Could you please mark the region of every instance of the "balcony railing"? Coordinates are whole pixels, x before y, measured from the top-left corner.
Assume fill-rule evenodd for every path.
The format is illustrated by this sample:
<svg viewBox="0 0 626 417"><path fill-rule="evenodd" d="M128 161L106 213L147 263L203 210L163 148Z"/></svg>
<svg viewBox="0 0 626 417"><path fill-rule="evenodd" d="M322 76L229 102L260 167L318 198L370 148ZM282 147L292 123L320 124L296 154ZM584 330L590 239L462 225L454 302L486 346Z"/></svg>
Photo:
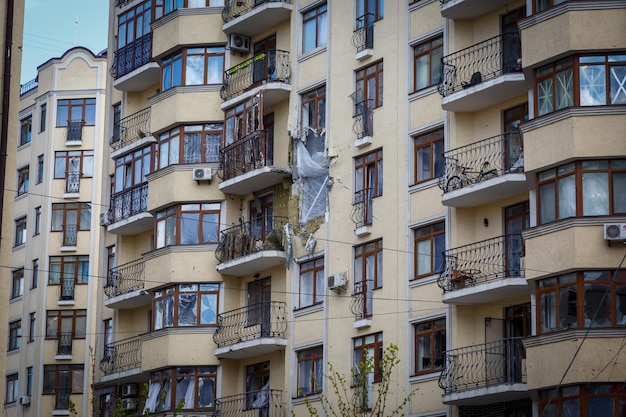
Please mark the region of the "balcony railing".
<svg viewBox="0 0 626 417"><path fill-rule="evenodd" d="M269 216L260 216L252 220L227 229L221 232L221 237L219 245L215 252L216 257L220 263L226 262L232 260L255 253L267 250L275 250L284 251L283 236L283 226L289 221L286 217L267 215Z"/></svg>
<svg viewBox="0 0 626 417"><path fill-rule="evenodd" d="M518 33L504 33L446 56L442 57L442 76L438 85L438 91L444 97L457 91L471 87L487 80L493 79L504 74L517 72L521 72L521 50L520 37Z"/></svg>
<svg viewBox="0 0 626 417"><path fill-rule="evenodd" d="M263 130L252 133L222 149L220 153L220 162L222 169L222 175L224 180L228 180L263 167L273 165L273 137Z"/></svg>
<svg viewBox="0 0 626 417"><path fill-rule="evenodd" d="M145 261L142 259L138 259L110 269L104 289L105 294L111 298L137 290L143 289L145 280L144 273Z"/></svg>
<svg viewBox="0 0 626 417"><path fill-rule="evenodd" d="M146 182L114 194L111 197L111 203L109 211L108 219L110 223L114 223L144 212L147 210L148 194L148 183Z"/></svg>
<svg viewBox="0 0 626 417"><path fill-rule="evenodd" d="M59 292L59 301L69 301L74 300L75 296L75 280L73 276L68 277L62 277L58 290Z"/></svg>
<svg viewBox="0 0 626 417"><path fill-rule="evenodd" d="M371 188L365 188L355 192L354 197L353 205L351 213L351 217L357 228L372 225L373 197L373 192Z"/></svg>
<svg viewBox="0 0 626 417"><path fill-rule="evenodd" d="M37 78L30 80L20 86L20 95L26 94L28 92L38 87L38 83Z"/></svg>
<svg viewBox="0 0 626 417"><path fill-rule="evenodd" d="M444 390L446 395L452 394L474 389L506 384L526 383L526 372L524 360L524 349L520 338L510 338L477 345L445 351L444 368L439 378L439 386Z"/></svg>
<svg viewBox="0 0 626 417"><path fill-rule="evenodd" d="M71 332L63 332L58 335L57 342L57 355L72 355L72 344L73 336Z"/></svg>
<svg viewBox="0 0 626 417"><path fill-rule="evenodd" d="M70 400L70 387L56 387L54 397L54 410L69 410Z"/></svg>
<svg viewBox="0 0 626 417"><path fill-rule="evenodd" d="M284 338L287 325L286 304L283 302L272 301L270 302L264 302L251 305L224 313L218 315L218 326L213 338L218 347L222 347L231 345L242 342L264 338Z"/></svg>
<svg viewBox="0 0 626 417"><path fill-rule="evenodd" d="M135 336L104 345L105 349L103 358L100 362L100 368L105 375L109 375L141 367L142 347L142 341L141 336Z"/></svg>
<svg viewBox="0 0 626 417"><path fill-rule="evenodd" d="M84 122L83 120L68 120L66 137L66 141L70 142L73 141L82 141L82 133Z"/></svg>
<svg viewBox="0 0 626 417"><path fill-rule="evenodd" d="M149 33L122 47L115 51L113 63L110 72L111 75L115 80L150 62L151 56L151 48L152 34Z"/></svg>
<svg viewBox="0 0 626 417"><path fill-rule="evenodd" d="M273 3L280 2L284 3L291 4L291 0L227 0L225 5L222 11L222 18L224 23L227 23L234 19L251 12L254 8L266 3Z"/></svg>
<svg viewBox="0 0 626 417"><path fill-rule="evenodd" d="M368 136L373 136L373 117L374 99L362 99L355 103L355 115L353 123L353 132L357 135L357 139L361 139ZM352 96L359 95L355 93Z"/></svg>
<svg viewBox="0 0 626 417"><path fill-rule="evenodd" d="M74 194L79 193L80 189L80 172L67 172L65 180L65 193Z"/></svg>
<svg viewBox="0 0 626 417"><path fill-rule="evenodd" d="M372 316L373 310L373 280L362 280L354 282L354 288L350 305L350 309L356 320L366 319Z"/></svg>
<svg viewBox="0 0 626 417"><path fill-rule="evenodd" d="M369 13L356 18L356 29L353 33L352 42L358 53L364 50L373 48L374 42L374 25L375 17L373 14Z"/></svg>
<svg viewBox="0 0 626 417"><path fill-rule="evenodd" d="M509 173L522 173L524 169L524 161L521 136L519 132L509 132L492 137L467 145L443 153L444 161L443 172L439 174L438 186L446 193Z"/></svg>
<svg viewBox="0 0 626 417"><path fill-rule="evenodd" d="M151 108L149 107L124 118L114 124L112 137L110 143L113 149L116 150L126 147L133 143L151 135L149 124L150 122Z"/></svg>
<svg viewBox="0 0 626 417"><path fill-rule="evenodd" d="M225 71L225 80L220 92L220 94L223 100L228 100L255 86L268 82L277 82L290 83L290 71L289 52L280 50L271 50L267 52L260 53L249 59Z"/></svg>
<svg viewBox="0 0 626 417"><path fill-rule="evenodd" d="M521 266L521 258L523 251L523 243L521 234L508 234L444 251L444 262L443 269L438 278L438 285L446 292L474 286L510 277L523 278L525 274Z"/></svg>
<svg viewBox="0 0 626 417"><path fill-rule="evenodd" d="M216 407L213 416L226 417L285 417L286 411L286 406L283 402L281 390L275 390L263 389L265 390L252 391L231 396L218 398L216 401Z"/></svg>
<svg viewBox="0 0 626 417"><path fill-rule="evenodd" d="M77 225L64 225L61 236L61 242L62 246L77 246Z"/></svg>

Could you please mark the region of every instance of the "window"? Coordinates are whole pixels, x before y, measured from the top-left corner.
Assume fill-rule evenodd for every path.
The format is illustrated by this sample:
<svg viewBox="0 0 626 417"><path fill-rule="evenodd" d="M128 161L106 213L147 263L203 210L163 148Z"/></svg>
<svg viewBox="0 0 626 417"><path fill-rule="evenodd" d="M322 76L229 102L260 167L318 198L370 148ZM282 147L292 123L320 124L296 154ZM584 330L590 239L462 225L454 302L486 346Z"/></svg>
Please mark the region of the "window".
<svg viewBox="0 0 626 417"><path fill-rule="evenodd" d="M14 373L6 376L6 389L5 404L9 404L17 402L19 393L19 387L18 374Z"/></svg>
<svg viewBox="0 0 626 417"><path fill-rule="evenodd" d="M46 327L46 339L58 339L62 334L67 333L71 334L72 339L84 339L86 332L87 310L47 310Z"/></svg>
<svg viewBox="0 0 626 417"><path fill-rule="evenodd" d="M37 182L38 184L43 182L44 174L44 155L39 155L37 159Z"/></svg>
<svg viewBox="0 0 626 417"><path fill-rule="evenodd" d="M378 240L361 245L355 247L355 257L354 270L355 280L365 282L368 288L376 289L383 287L383 252L382 239Z"/></svg>
<svg viewBox="0 0 626 417"><path fill-rule="evenodd" d="M19 196L28 193L29 187L29 166L26 166L17 170L17 195Z"/></svg>
<svg viewBox="0 0 626 417"><path fill-rule="evenodd" d="M309 152L312 154L321 152L323 154L324 150L323 146L325 145L323 140L326 124L326 97L325 86L323 86L302 95L302 124L303 132L306 137L306 147L310 148L311 144L309 142L317 137L322 136L321 149L309 149Z"/></svg>
<svg viewBox="0 0 626 417"><path fill-rule="evenodd" d="M446 318L442 318L414 324L414 347L415 351L414 368L414 375L433 372L442 370L444 365L444 353L446 349Z"/></svg>
<svg viewBox="0 0 626 417"><path fill-rule="evenodd" d="M443 253L445 249L445 222L440 222L415 229L414 234L414 240L415 278L420 278L435 273L440 272L443 265Z"/></svg>
<svg viewBox="0 0 626 417"><path fill-rule="evenodd" d="M372 107L375 108L383 105L383 62L380 61L356 72L356 90L360 96L355 99L355 103L360 103L364 100L372 100ZM355 113L358 114L358 108L355 108Z"/></svg>
<svg viewBox="0 0 626 417"><path fill-rule="evenodd" d="M116 249L115 244L106 248L107 250L107 269L106 273L107 281L107 286L114 286L115 284L114 280L115 280L113 273L112 275L113 268L115 268L117 264L116 255Z"/></svg>
<svg viewBox="0 0 626 417"><path fill-rule="evenodd" d="M113 318L109 318L104 320L103 321L104 336L103 339L103 350L105 357L111 354L110 348L106 347L114 342L113 325Z"/></svg>
<svg viewBox="0 0 626 417"><path fill-rule="evenodd" d="M534 12L537 13L557 5L563 3L568 0L534 0L533 4L534 8Z"/></svg>
<svg viewBox="0 0 626 417"><path fill-rule="evenodd" d="M86 99L67 99L59 100L57 106L57 127L63 127L68 126L70 121L81 122L85 125L95 125L96 98Z"/></svg>
<svg viewBox="0 0 626 417"><path fill-rule="evenodd" d="M383 195L383 152L382 148L377 150L355 158L355 191L358 192L363 190L367 190L368 197L374 198Z"/></svg>
<svg viewBox="0 0 626 417"><path fill-rule="evenodd" d="M34 209L35 211L34 213L35 219L34 231L33 235L39 235L41 231L41 218L42 214L41 210L41 206L39 206Z"/></svg>
<svg viewBox="0 0 626 417"><path fill-rule="evenodd" d="M299 292L299 308L301 308L317 304L322 303L324 298L324 258L319 258L305 262L300 265Z"/></svg>
<svg viewBox="0 0 626 417"><path fill-rule="evenodd" d="M217 367L211 366L209 367L181 367L162 370L151 374L150 382L145 407L156 412L174 410L184 397L185 401L183 410L195 409L200 410L215 409ZM175 392L177 395L168 395Z"/></svg>
<svg viewBox="0 0 626 417"><path fill-rule="evenodd" d="M29 330L27 342L29 343L34 341L36 332L36 312L33 312L29 313Z"/></svg>
<svg viewBox="0 0 626 417"><path fill-rule="evenodd" d="M155 247L160 248L172 245L187 245L213 243L217 243L219 230L220 218L220 203L197 203L195 204L186 204L174 206L160 212L156 212L155 235Z"/></svg>
<svg viewBox="0 0 626 417"><path fill-rule="evenodd" d="M384 14L384 0L357 0L356 5L356 16L363 16L367 14L371 14L375 20L379 20L383 18Z"/></svg>
<svg viewBox="0 0 626 417"><path fill-rule="evenodd" d="M234 107L226 110L225 119L225 147L259 130L261 126L262 110L260 104L260 96L256 95Z"/></svg>
<svg viewBox="0 0 626 417"><path fill-rule="evenodd" d="M382 375L380 366L383 353L383 333L381 332L375 334L359 337L353 339L353 363L354 375L357 376L363 371L365 361L372 360L373 371L366 379L369 383L382 381ZM367 390L371 392L371 388Z"/></svg>
<svg viewBox="0 0 626 417"><path fill-rule="evenodd" d="M63 231L68 226L76 227L77 230L89 230L91 225L91 207L90 203L53 203L52 208L51 231Z"/></svg>
<svg viewBox="0 0 626 417"><path fill-rule="evenodd" d="M34 379L33 367L31 366L32 367L27 367L26 371L27 377L26 391L26 395L31 396L33 393L33 377Z"/></svg>
<svg viewBox="0 0 626 417"><path fill-rule="evenodd" d="M26 216L25 216L15 220L15 227L14 248L25 244L27 235L27 220Z"/></svg>
<svg viewBox="0 0 626 417"><path fill-rule="evenodd" d="M570 57L536 70L537 96L537 111L539 116L574 105L573 90L573 59Z"/></svg>
<svg viewBox="0 0 626 417"><path fill-rule="evenodd" d="M17 320L9 323L9 334L8 351L13 351L19 349L21 346L21 339L22 335L21 324L21 320Z"/></svg>
<svg viewBox="0 0 626 417"><path fill-rule="evenodd" d="M225 47L221 46L212 46L206 47L187 48L171 56L164 58L162 64L162 90L165 91L177 86L188 85L200 85L223 84Z"/></svg>
<svg viewBox="0 0 626 417"><path fill-rule="evenodd" d="M626 402L626 390L623 382L619 383L593 384L565 386L556 389L543 390L539 391L538 409L539 415L546 417L570 416L585 417L593 417L597 416L608 417L619 417L624 415L624 405Z"/></svg>
<svg viewBox="0 0 626 417"><path fill-rule="evenodd" d="M219 123L208 123L200 125L181 126L161 134L157 146L157 154L155 158L155 170L164 168L170 165L179 164L185 164L209 162L219 162L220 158L220 147L222 140L222 135L223 125Z"/></svg>
<svg viewBox="0 0 626 417"><path fill-rule="evenodd" d="M39 271L39 260L35 258L32 262L32 274L31 289L34 289L38 287Z"/></svg>
<svg viewBox="0 0 626 417"><path fill-rule="evenodd" d="M219 284L215 283L206 283L204 284L182 284L164 289L165 290L155 291L153 303L153 330L171 327L204 326L215 326L217 323L217 317L219 297Z"/></svg>
<svg viewBox="0 0 626 417"><path fill-rule="evenodd" d="M12 282L11 299L16 299L14 298L22 297L24 292L24 268L20 268L12 271Z"/></svg>
<svg viewBox="0 0 626 417"><path fill-rule="evenodd" d="M312 348L298 351L297 354L298 365L297 372L297 396L305 396L322 392L323 388L323 346L319 346Z"/></svg>
<svg viewBox="0 0 626 417"><path fill-rule="evenodd" d="M78 256L50 256L49 276L48 283L50 285L58 285L64 282L73 282L77 284L87 284L89 277L89 255L82 255Z"/></svg>
<svg viewBox="0 0 626 417"><path fill-rule="evenodd" d="M22 146L31 142L32 136L32 115L31 115L21 120L20 137L19 146Z"/></svg>
<svg viewBox="0 0 626 417"><path fill-rule="evenodd" d="M40 121L39 119L40 124L39 128L39 132L43 132L46 130L47 116L47 104L45 103L40 106Z"/></svg>
<svg viewBox="0 0 626 417"><path fill-rule="evenodd" d="M327 23L327 5L323 4L303 13L303 45L302 52L306 53L327 43L328 30Z"/></svg>
<svg viewBox="0 0 626 417"><path fill-rule="evenodd" d="M575 162L545 171L538 174L538 185L539 223L543 224L570 217L583 216L613 215L626 213L626 195L623 191L626 187L626 158L617 160L588 160Z"/></svg>
<svg viewBox="0 0 626 417"><path fill-rule="evenodd" d="M438 177L441 173L443 169L444 163L443 153L444 149L444 127L418 135L413 138L414 146L414 184L429 180Z"/></svg>
<svg viewBox="0 0 626 417"><path fill-rule="evenodd" d="M151 147L146 147L126 155L115 160L114 191L116 193L126 190L147 182L145 176L151 172Z"/></svg>
<svg viewBox="0 0 626 417"><path fill-rule="evenodd" d="M69 394L79 394L83 393L84 377L84 364L66 364L62 365L44 365L43 374L43 395L56 395L55 409L69 409Z"/></svg>
<svg viewBox="0 0 626 417"><path fill-rule="evenodd" d="M79 150L77 151L59 151L55 152L55 160L54 179L60 179L69 178L70 175L74 175L80 178L93 177L94 150Z"/></svg>
<svg viewBox="0 0 626 417"><path fill-rule="evenodd" d="M439 83L442 71L441 64L442 66L443 46L443 35L432 39L414 46L413 50L414 56L414 92Z"/></svg>

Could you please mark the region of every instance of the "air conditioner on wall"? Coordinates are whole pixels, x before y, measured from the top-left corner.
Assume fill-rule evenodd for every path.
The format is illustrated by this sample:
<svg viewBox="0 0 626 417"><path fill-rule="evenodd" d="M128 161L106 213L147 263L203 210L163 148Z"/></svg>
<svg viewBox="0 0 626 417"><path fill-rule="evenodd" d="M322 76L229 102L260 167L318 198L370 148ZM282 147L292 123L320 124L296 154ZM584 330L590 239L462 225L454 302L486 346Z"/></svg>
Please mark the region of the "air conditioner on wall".
<svg viewBox="0 0 626 417"><path fill-rule="evenodd" d="M212 169L210 168L194 168L193 171L193 180L198 181L210 181L212 178Z"/></svg>
<svg viewBox="0 0 626 417"><path fill-rule="evenodd" d="M233 33L229 35L228 46L230 50L241 52L246 52L246 53L250 51L250 37L243 35Z"/></svg>
<svg viewBox="0 0 626 417"><path fill-rule="evenodd" d="M31 400L30 396L21 396L19 399L19 404L22 405L30 405Z"/></svg>
<svg viewBox="0 0 626 417"><path fill-rule="evenodd" d="M126 385L122 385L122 391L121 393L122 397L129 397L136 396L137 394L138 389L136 384L124 384Z"/></svg>
<svg viewBox="0 0 626 417"><path fill-rule="evenodd" d="M346 273L340 273L338 274L330 275L327 279L327 284L329 289L335 292L341 292L346 290L347 282L347 277Z"/></svg>
<svg viewBox="0 0 626 417"><path fill-rule="evenodd" d="M125 410L132 410L136 408L137 406L137 400L134 398L124 398L126 399L122 399L122 408Z"/></svg>
<svg viewBox="0 0 626 417"><path fill-rule="evenodd" d="M610 223L608 224L604 224L604 239L611 241L626 241L626 223Z"/></svg>

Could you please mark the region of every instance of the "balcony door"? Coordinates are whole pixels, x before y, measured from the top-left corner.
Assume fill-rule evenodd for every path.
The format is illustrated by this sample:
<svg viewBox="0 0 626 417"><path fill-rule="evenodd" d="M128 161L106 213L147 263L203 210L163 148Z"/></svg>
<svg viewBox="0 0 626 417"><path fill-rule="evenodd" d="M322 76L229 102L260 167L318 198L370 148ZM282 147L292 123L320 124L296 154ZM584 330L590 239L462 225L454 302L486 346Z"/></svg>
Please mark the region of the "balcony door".
<svg viewBox="0 0 626 417"><path fill-rule="evenodd" d="M504 166L507 172L523 172L524 165L523 152L523 143L519 125L528 120L528 103L524 103L506 110L503 112L504 150Z"/></svg>
<svg viewBox="0 0 626 417"><path fill-rule="evenodd" d="M258 241L259 240L264 241L273 230L274 228L274 215L273 194L255 198L250 204L250 217L252 233Z"/></svg>
<svg viewBox="0 0 626 417"><path fill-rule="evenodd" d="M518 277L522 276L521 265L521 257L524 256L524 247L521 235L522 231L529 227L530 217L529 203L527 201L511 206L505 208L505 264L506 277Z"/></svg>
<svg viewBox="0 0 626 417"><path fill-rule="evenodd" d="M273 35L255 44L254 45L253 54L256 58L260 54L265 54L264 59L254 59L253 84L256 84L266 80L268 81L276 79L276 36Z"/></svg>
<svg viewBox="0 0 626 417"><path fill-rule="evenodd" d="M508 73L521 71L521 67L518 63L518 59L521 58L521 45L519 31L517 23L519 20L525 17L525 8L521 8L505 14L501 18L502 48L502 73Z"/></svg>
<svg viewBox="0 0 626 417"><path fill-rule="evenodd" d="M271 296L271 278L267 277L262 279L253 281L248 283L247 298L248 312L247 321L248 326L256 325L260 326L260 337L270 337L271 333L271 312L270 308Z"/></svg>
<svg viewBox="0 0 626 417"><path fill-rule="evenodd" d="M269 388L270 382L270 361L259 363L246 366L246 392L247 410L256 409L258 410L257 417L269 417L269 412L270 390ZM245 413L245 415L254 415Z"/></svg>

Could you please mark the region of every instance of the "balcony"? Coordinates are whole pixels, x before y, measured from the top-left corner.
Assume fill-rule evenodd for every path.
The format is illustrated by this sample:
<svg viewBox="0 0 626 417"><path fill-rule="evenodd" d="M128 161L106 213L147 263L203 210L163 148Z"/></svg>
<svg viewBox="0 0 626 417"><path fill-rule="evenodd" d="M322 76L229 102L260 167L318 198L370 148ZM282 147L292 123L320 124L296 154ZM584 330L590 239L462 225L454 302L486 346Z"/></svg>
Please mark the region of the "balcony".
<svg viewBox="0 0 626 417"><path fill-rule="evenodd" d="M469 19L473 19L486 14L489 12L500 8L511 2L513 0L492 0L488 1L480 0L440 0L441 6L441 13L443 17L456 20Z"/></svg>
<svg viewBox="0 0 626 417"><path fill-rule="evenodd" d="M241 223L221 232L220 242L215 252L218 262L217 271L225 275L242 276L280 266L285 264L286 257L283 233L283 226L288 222L288 218L284 217L268 215L269 216L260 216L250 221Z"/></svg>
<svg viewBox="0 0 626 417"><path fill-rule="evenodd" d="M54 403L54 408L53 415L69 415L70 397L70 387L56 387L53 399ZM59 411L59 413L56 412Z"/></svg>
<svg viewBox="0 0 626 417"><path fill-rule="evenodd" d="M78 146L82 144L82 137L84 122L83 120L68 120L67 124L66 139L66 146Z"/></svg>
<svg viewBox="0 0 626 417"><path fill-rule="evenodd" d="M356 227L355 232L356 236L364 236L371 233L371 227L373 219L373 190L370 188L365 188L355 192L351 214L351 218Z"/></svg>
<svg viewBox="0 0 626 417"><path fill-rule="evenodd" d="M224 24L222 29L226 34L235 33L245 35L252 37L274 27L290 18L292 9L292 0L227 0L222 12L222 17Z"/></svg>
<svg viewBox="0 0 626 417"><path fill-rule="evenodd" d="M356 59L360 61L364 59L372 56L374 43L374 28L375 16L370 13L356 18L356 27L352 37L352 43L356 50L355 60Z"/></svg>
<svg viewBox="0 0 626 417"><path fill-rule="evenodd" d="M474 112L496 104L525 93L526 89L521 63L521 53L520 37L518 33L506 33L494 37L446 56L442 57L442 75L438 87L439 93L443 96L442 105L443 110L458 112Z"/></svg>
<svg viewBox="0 0 626 417"><path fill-rule="evenodd" d="M60 284L57 289L58 293L58 304L63 305L63 304L72 305L74 304L75 296L75 280L73 274L69 275L71 276L65 277L67 276L62 277Z"/></svg>
<svg viewBox="0 0 626 417"><path fill-rule="evenodd" d="M212 338L217 345L214 353L217 358L240 359L261 355L284 349L287 343L285 335L287 326L286 303L273 301L254 304L218 315L218 327Z"/></svg>
<svg viewBox="0 0 626 417"><path fill-rule="evenodd" d="M72 346L73 336L72 332L63 332L57 335L57 342L56 359L71 359L72 351Z"/></svg>
<svg viewBox="0 0 626 417"><path fill-rule="evenodd" d="M254 132L235 142L223 148L220 152L220 161L222 180L218 187L221 191L228 194L243 195L280 183L291 176L291 168L274 166L274 142L273 137L263 130Z"/></svg>
<svg viewBox="0 0 626 417"><path fill-rule="evenodd" d="M251 391L240 394L220 398L216 399L215 410L212 416L227 417L286 417L286 411L285 404L283 401L281 390L277 390L263 389L265 390Z"/></svg>
<svg viewBox="0 0 626 417"><path fill-rule="evenodd" d="M443 403L450 405L480 405L495 402L504 402L528 397L526 382L525 352L520 338L509 338L482 344L445 351L444 368L439 378L439 385L444 391L442 398Z"/></svg>
<svg viewBox="0 0 626 417"><path fill-rule="evenodd" d="M141 37L115 51L112 67L110 69L110 73L114 80L114 87L119 90L128 92L145 90L148 87L159 83L160 77L160 68L157 63L151 62L152 34L149 33Z"/></svg>
<svg viewBox="0 0 626 417"><path fill-rule="evenodd" d="M148 194L148 183L146 182L116 193L111 196L111 204L107 214L108 232L120 235L135 235L152 229L154 220L152 214L147 212Z"/></svg>
<svg viewBox="0 0 626 417"><path fill-rule="evenodd" d="M108 298L105 302L106 307L118 309L130 309L149 304L152 300L151 294L144 290L145 276L144 272L145 262L143 259L138 259L110 269L104 291Z"/></svg>
<svg viewBox="0 0 626 417"><path fill-rule="evenodd" d="M364 99L361 90L354 92L351 96L354 102L355 107L354 111L353 132L355 133L357 138L355 142L355 147L361 147L369 144L372 142L373 132L373 119L374 99Z"/></svg>
<svg viewBox="0 0 626 417"><path fill-rule="evenodd" d="M262 91L263 95L263 106L267 107L288 98L291 90L290 81L290 71L289 52L280 50L271 50L267 52L260 53L249 59L225 71L225 80L220 92L220 96L224 101L221 106L222 110L226 109L241 101Z"/></svg>
<svg viewBox="0 0 626 417"><path fill-rule="evenodd" d="M20 86L20 96L22 96L38 88L38 77L28 81Z"/></svg>
<svg viewBox="0 0 626 417"><path fill-rule="evenodd" d="M111 157L114 159L124 153L129 153L150 143L155 143L157 139L152 136L150 129L150 124L151 108L149 107L124 118L114 124L113 131L113 136L110 141L113 152Z"/></svg>
<svg viewBox="0 0 626 417"><path fill-rule="evenodd" d="M355 317L355 321L353 327L358 329L371 326L371 319L373 312L373 286L374 288L373 280L362 280L354 282L354 288L350 305L350 310Z"/></svg>
<svg viewBox="0 0 626 417"><path fill-rule="evenodd" d="M79 198L81 173L79 172L67 172L65 180L64 193L63 197L67 199L72 199Z"/></svg>
<svg viewBox="0 0 626 417"><path fill-rule="evenodd" d="M522 266L523 243L521 234L508 234L444 251L444 265L437 282L444 292L443 301L452 304L485 304L501 299L528 294L529 290L525 277L525 272Z"/></svg>
<svg viewBox="0 0 626 417"><path fill-rule="evenodd" d="M62 232L60 236L61 246L60 251L76 251L77 243L77 229L78 229L77 225L63 225Z"/></svg>
<svg viewBox="0 0 626 417"><path fill-rule="evenodd" d="M458 207L477 207L510 197L527 191L528 189L524 172L524 156L521 135L517 132L512 132L499 135L448 151L443 154L444 158L443 173L439 176L438 185L443 192L442 203L447 206Z"/></svg>
<svg viewBox="0 0 626 417"><path fill-rule="evenodd" d="M100 362L100 368L104 375L102 379L105 382L117 380L126 376L134 375L141 372L142 356L142 341L141 336L135 336L104 345L106 346L103 358Z"/></svg>

